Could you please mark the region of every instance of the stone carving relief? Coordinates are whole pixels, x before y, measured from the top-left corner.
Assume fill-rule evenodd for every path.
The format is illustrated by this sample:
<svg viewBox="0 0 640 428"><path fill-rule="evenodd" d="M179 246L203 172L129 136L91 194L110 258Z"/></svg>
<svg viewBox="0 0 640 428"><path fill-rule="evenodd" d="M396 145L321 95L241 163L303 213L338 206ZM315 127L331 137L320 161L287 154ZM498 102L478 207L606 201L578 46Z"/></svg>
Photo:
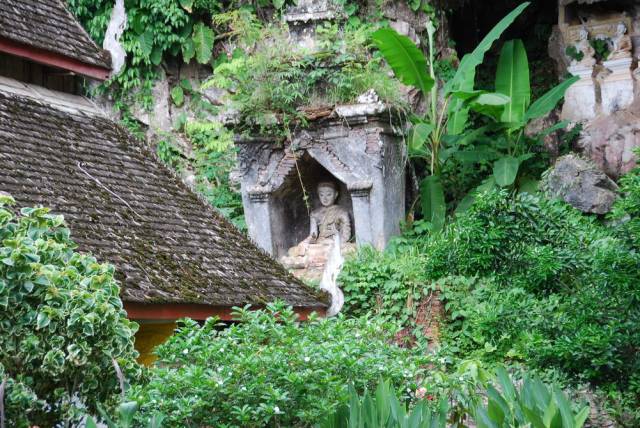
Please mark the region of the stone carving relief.
<svg viewBox="0 0 640 428"><path fill-rule="evenodd" d="M627 33L627 27L624 22L619 22L616 28L616 32L614 36L611 40L611 52L607 59L609 61L632 57L632 44L631 37Z"/></svg>
<svg viewBox="0 0 640 428"><path fill-rule="evenodd" d="M574 45L577 52L582 53L582 58L579 60L574 58L571 62L571 68L579 67L592 68L596 64L595 55L595 50L591 45L589 39L589 31L584 27L580 29L578 41Z"/></svg>
<svg viewBox="0 0 640 428"><path fill-rule="evenodd" d="M579 81L567 90L561 118L577 122L592 120L599 114L608 115L627 108L634 102L634 76L631 69L633 61L633 43L628 31L631 25L631 19L624 14L603 17L591 16L580 25L562 26L565 40L582 54L582 58L573 58L568 70L572 75L581 77ZM606 40L609 48L609 55L600 63L596 63L595 50L590 42L592 40Z"/></svg>

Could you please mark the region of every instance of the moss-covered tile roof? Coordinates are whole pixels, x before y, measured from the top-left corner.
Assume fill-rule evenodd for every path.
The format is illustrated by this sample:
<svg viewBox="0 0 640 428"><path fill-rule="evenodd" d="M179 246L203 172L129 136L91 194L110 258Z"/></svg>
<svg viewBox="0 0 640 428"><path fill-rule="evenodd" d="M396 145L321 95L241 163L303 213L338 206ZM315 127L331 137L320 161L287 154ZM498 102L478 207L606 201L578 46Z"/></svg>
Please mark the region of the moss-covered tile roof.
<svg viewBox="0 0 640 428"><path fill-rule="evenodd" d="M92 65L111 69L111 60L109 54L98 47L66 8L61 0L0 0L0 36L21 43L55 53Z"/></svg>
<svg viewBox="0 0 640 428"><path fill-rule="evenodd" d="M326 298L290 275L283 267L261 250L213 209L203 202L167 169L156 160L155 155L120 126L100 115L55 107L51 104L0 90L0 189L13 195L20 206L43 205L64 216L81 251L91 251L99 260L114 263L122 288L123 301L151 303L199 303L220 306L263 304L279 297L295 307L325 307Z"/></svg>

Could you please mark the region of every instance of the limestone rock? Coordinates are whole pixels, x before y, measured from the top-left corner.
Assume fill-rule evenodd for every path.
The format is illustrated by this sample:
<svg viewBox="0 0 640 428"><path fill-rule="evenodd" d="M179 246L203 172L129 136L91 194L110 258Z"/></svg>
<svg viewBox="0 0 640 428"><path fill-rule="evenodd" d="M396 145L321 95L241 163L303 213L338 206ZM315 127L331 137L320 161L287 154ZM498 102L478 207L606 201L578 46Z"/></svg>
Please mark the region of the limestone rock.
<svg viewBox="0 0 640 428"><path fill-rule="evenodd" d="M546 172L541 186L549 197L563 200L584 213L605 214L610 211L617 197L618 185L592 163L587 160L572 154L561 157L557 160L553 168Z"/></svg>
<svg viewBox="0 0 640 428"><path fill-rule="evenodd" d="M560 121L559 112L558 110L554 110L544 116L531 121L525 128L525 133L528 137L533 138L555 125ZM555 161L559 155L560 146L562 142L561 137L561 131L556 131L545 135L542 139L544 148L549 154L552 160Z"/></svg>
<svg viewBox="0 0 640 428"><path fill-rule="evenodd" d="M640 146L640 115L637 109L620 110L608 116L600 116L588 123L581 135L578 145L585 156L589 158L603 171L614 180L634 168L636 164L636 157L633 151Z"/></svg>
<svg viewBox="0 0 640 428"><path fill-rule="evenodd" d="M122 35L127 24L127 17L125 9L124 0L116 0L111 16L105 36L103 44L103 48L111 53L113 75L117 75L121 71L125 64L126 58L126 53L120 41Z"/></svg>

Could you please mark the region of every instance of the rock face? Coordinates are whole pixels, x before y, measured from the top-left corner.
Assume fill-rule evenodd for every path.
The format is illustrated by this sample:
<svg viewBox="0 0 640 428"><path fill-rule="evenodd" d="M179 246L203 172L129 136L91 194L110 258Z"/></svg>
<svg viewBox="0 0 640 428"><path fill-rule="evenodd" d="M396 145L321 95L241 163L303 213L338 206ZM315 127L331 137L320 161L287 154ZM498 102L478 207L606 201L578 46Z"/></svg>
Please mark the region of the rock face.
<svg viewBox="0 0 640 428"><path fill-rule="evenodd" d="M567 155L558 159L554 167L547 172L543 179L542 188L549 197L563 200L584 213L605 214L609 212L617 197L618 186L610 178L591 162L575 155Z"/></svg>
<svg viewBox="0 0 640 428"><path fill-rule="evenodd" d="M614 180L633 169L636 164L636 157L633 150L640 147L640 115L636 109L617 111L611 115L599 117L592 121L585 127L578 144L584 155L593 160L598 167Z"/></svg>
<svg viewBox="0 0 640 428"><path fill-rule="evenodd" d="M525 127L525 134L531 138L535 138L546 130L557 124L560 120L558 110L556 109L544 116L533 120ZM560 146L562 143L561 134L558 130L554 132L548 133L542 137L543 146L553 162L558 158L560 150Z"/></svg>
<svg viewBox="0 0 640 428"><path fill-rule="evenodd" d="M104 39L103 48L111 53L113 75L117 75L121 71L125 64L126 58L126 53L120 41L120 39L124 31L127 24L127 17L125 9L124 0L116 0Z"/></svg>

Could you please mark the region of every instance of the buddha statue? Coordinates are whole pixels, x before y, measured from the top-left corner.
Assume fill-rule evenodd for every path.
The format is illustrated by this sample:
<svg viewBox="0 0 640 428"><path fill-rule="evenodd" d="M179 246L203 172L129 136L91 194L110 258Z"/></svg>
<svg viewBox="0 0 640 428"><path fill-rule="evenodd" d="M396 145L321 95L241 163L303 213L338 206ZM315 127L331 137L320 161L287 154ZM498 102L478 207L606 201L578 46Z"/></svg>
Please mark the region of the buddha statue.
<svg viewBox="0 0 640 428"><path fill-rule="evenodd" d="M351 219L348 210L336 204L339 194L338 186L333 182L326 181L318 184L317 189L317 195L321 206L310 213L310 231L308 236L298 244L288 250L287 255L281 258L281 263L289 269L304 270L302 276L309 279L319 279L321 275L329 253L338 234L341 250L344 253L356 247L350 242L352 231Z"/></svg>
<svg viewBox="0 0 640 428"><path fill-rule="evenodd" d="M336 204L339 193L338 189L335 183L331 182L320 182L317 188L318 198L322 206L312 212L310 218L310 234L307 239L313 243L329 239L332 239L333 235L340 234L340 243L347 243L351 237L351 222L348 211Z"/></svg>
<svg viewBox="0 0 640 428"><path fill-rule="evenodd" d="M579 39L575 45L574 44L576 51L582 53L582 57L580 60L574 59L571 62L571 66L574 67L579 66L588 68L592 67L596 64L595 55L595 49L591 45L589 41L589 31L584 27L580 29L579 35Z"/></svg>
<svg viewBox="0 0 640 428"><path fill-rule="evenodd" d="M627 27L623 22L619 22L616 28L616 34L612 37L611 42L611 52L607 60L614 60L628 58L632 58L632 42L631 38L627 33Z"/></svg>

